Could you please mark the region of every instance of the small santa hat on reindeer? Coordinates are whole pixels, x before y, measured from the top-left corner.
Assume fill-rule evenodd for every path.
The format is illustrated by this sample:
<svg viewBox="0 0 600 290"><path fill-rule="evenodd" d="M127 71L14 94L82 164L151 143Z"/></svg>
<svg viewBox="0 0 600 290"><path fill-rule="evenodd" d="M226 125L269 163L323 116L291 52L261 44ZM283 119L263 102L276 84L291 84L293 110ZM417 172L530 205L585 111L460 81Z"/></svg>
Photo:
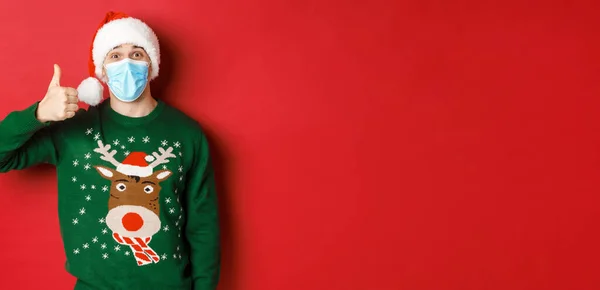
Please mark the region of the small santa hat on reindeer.
<svg viewBox="0 0 600 290"><path fill-rule="evenodd" d="M111 11L106 14L94 36L89 55L88 67L90 76L81 82L77 89L79 100L92 106L99 104L103 98L103 86L101 82L107 83L107 79L103 72L103 66L106 55L117 46L125 44L132 44L143 48L148 55L151 61L151 73L148 79L153 80L158 76L160 60L160 51L158 38L151 28L139 19L133 18L124 13Z"/></svg>
<svg viewBox="0 0 600 290"><path fill-rule="evenodd" d="M153 168L146 162L151 162L155 160L154 157L143 152L131 152L125 159L116 169L119 172L126 175L131 176L147 177L153 174Z"/></svg>

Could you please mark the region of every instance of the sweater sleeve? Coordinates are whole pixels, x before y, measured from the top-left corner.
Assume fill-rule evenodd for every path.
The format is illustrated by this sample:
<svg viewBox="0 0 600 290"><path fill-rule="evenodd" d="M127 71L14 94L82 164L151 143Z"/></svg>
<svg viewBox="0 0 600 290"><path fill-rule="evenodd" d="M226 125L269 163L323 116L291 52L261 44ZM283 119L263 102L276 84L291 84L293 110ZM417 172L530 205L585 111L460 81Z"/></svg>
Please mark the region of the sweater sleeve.
<svg viewBox="0 0 600 290"><path fill-rule="evenodd" d="M213 290L217 288L220 272L220 265L221 261L220 256L221 252L219 240L220 236L217 195L215 185L213 170L209 153L209 146L205 136L202 135L196 150L197 156L194 155L193 168L188 172L186 198L187 220L185 232L190 248L190 254L191 270L194 290Z"/></svg>
<svg viewBox="0 0 600 290"><path fill-rule="evenodd" d="M42 163L48 163L56 165L58 157L56 151L52 138L50 122L42 123L36 117L36 112L39 102L37 102L23 110L15 111L8 114L0 123L0 172L4 173L13 170L18 170Z"/></svg>

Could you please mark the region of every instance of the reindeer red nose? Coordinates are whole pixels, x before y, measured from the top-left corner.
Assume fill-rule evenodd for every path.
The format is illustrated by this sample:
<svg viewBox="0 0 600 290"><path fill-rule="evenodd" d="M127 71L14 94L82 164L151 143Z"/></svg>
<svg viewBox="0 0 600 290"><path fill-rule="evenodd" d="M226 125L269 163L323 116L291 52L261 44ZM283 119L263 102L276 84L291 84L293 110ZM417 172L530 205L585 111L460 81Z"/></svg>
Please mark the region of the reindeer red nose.
<svg viewBox="0 0 600 290"><path fill-rule="evenodd" d="M136 231L140 229L143 225L143 221L142 217L138 214L133 212L128 212L130 213L125 214L122 219L122 223L125 229L129 231Z"/></svg>

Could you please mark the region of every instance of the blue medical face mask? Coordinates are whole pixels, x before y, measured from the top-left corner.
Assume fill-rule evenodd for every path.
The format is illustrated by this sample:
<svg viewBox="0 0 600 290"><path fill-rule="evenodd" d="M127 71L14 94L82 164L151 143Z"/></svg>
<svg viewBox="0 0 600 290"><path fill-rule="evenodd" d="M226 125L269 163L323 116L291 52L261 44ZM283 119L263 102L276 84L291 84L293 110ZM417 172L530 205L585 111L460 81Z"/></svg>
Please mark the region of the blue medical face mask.
<svg viewBox="0 0 600 290"><path fill-rule="evenodd" d="M123 60L105 65L106 73L108 78L108 82L107 84L111 92L120 100L124 102L132 102L139 98L147 85L148 79L148 72L149 64L144 61L139 61L126 58Z"/></svg>

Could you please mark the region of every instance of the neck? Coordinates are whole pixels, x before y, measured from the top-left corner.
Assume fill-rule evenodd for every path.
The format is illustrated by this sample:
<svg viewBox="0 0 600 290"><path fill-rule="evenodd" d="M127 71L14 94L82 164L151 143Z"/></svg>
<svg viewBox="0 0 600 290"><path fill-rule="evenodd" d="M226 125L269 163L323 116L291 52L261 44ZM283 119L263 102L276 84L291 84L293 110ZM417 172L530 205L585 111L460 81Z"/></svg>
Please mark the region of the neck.
<svg viewBox="0 0 600 290"><path fill-rule="evenodd" d="M132 102L123 102L116 98L112 92L110 94L110 105L113 110L118 113L125 116L130 117L143 117L151 113L157 105L157 101L152 97L148 88L147 87L139 98Z"/></svg>

